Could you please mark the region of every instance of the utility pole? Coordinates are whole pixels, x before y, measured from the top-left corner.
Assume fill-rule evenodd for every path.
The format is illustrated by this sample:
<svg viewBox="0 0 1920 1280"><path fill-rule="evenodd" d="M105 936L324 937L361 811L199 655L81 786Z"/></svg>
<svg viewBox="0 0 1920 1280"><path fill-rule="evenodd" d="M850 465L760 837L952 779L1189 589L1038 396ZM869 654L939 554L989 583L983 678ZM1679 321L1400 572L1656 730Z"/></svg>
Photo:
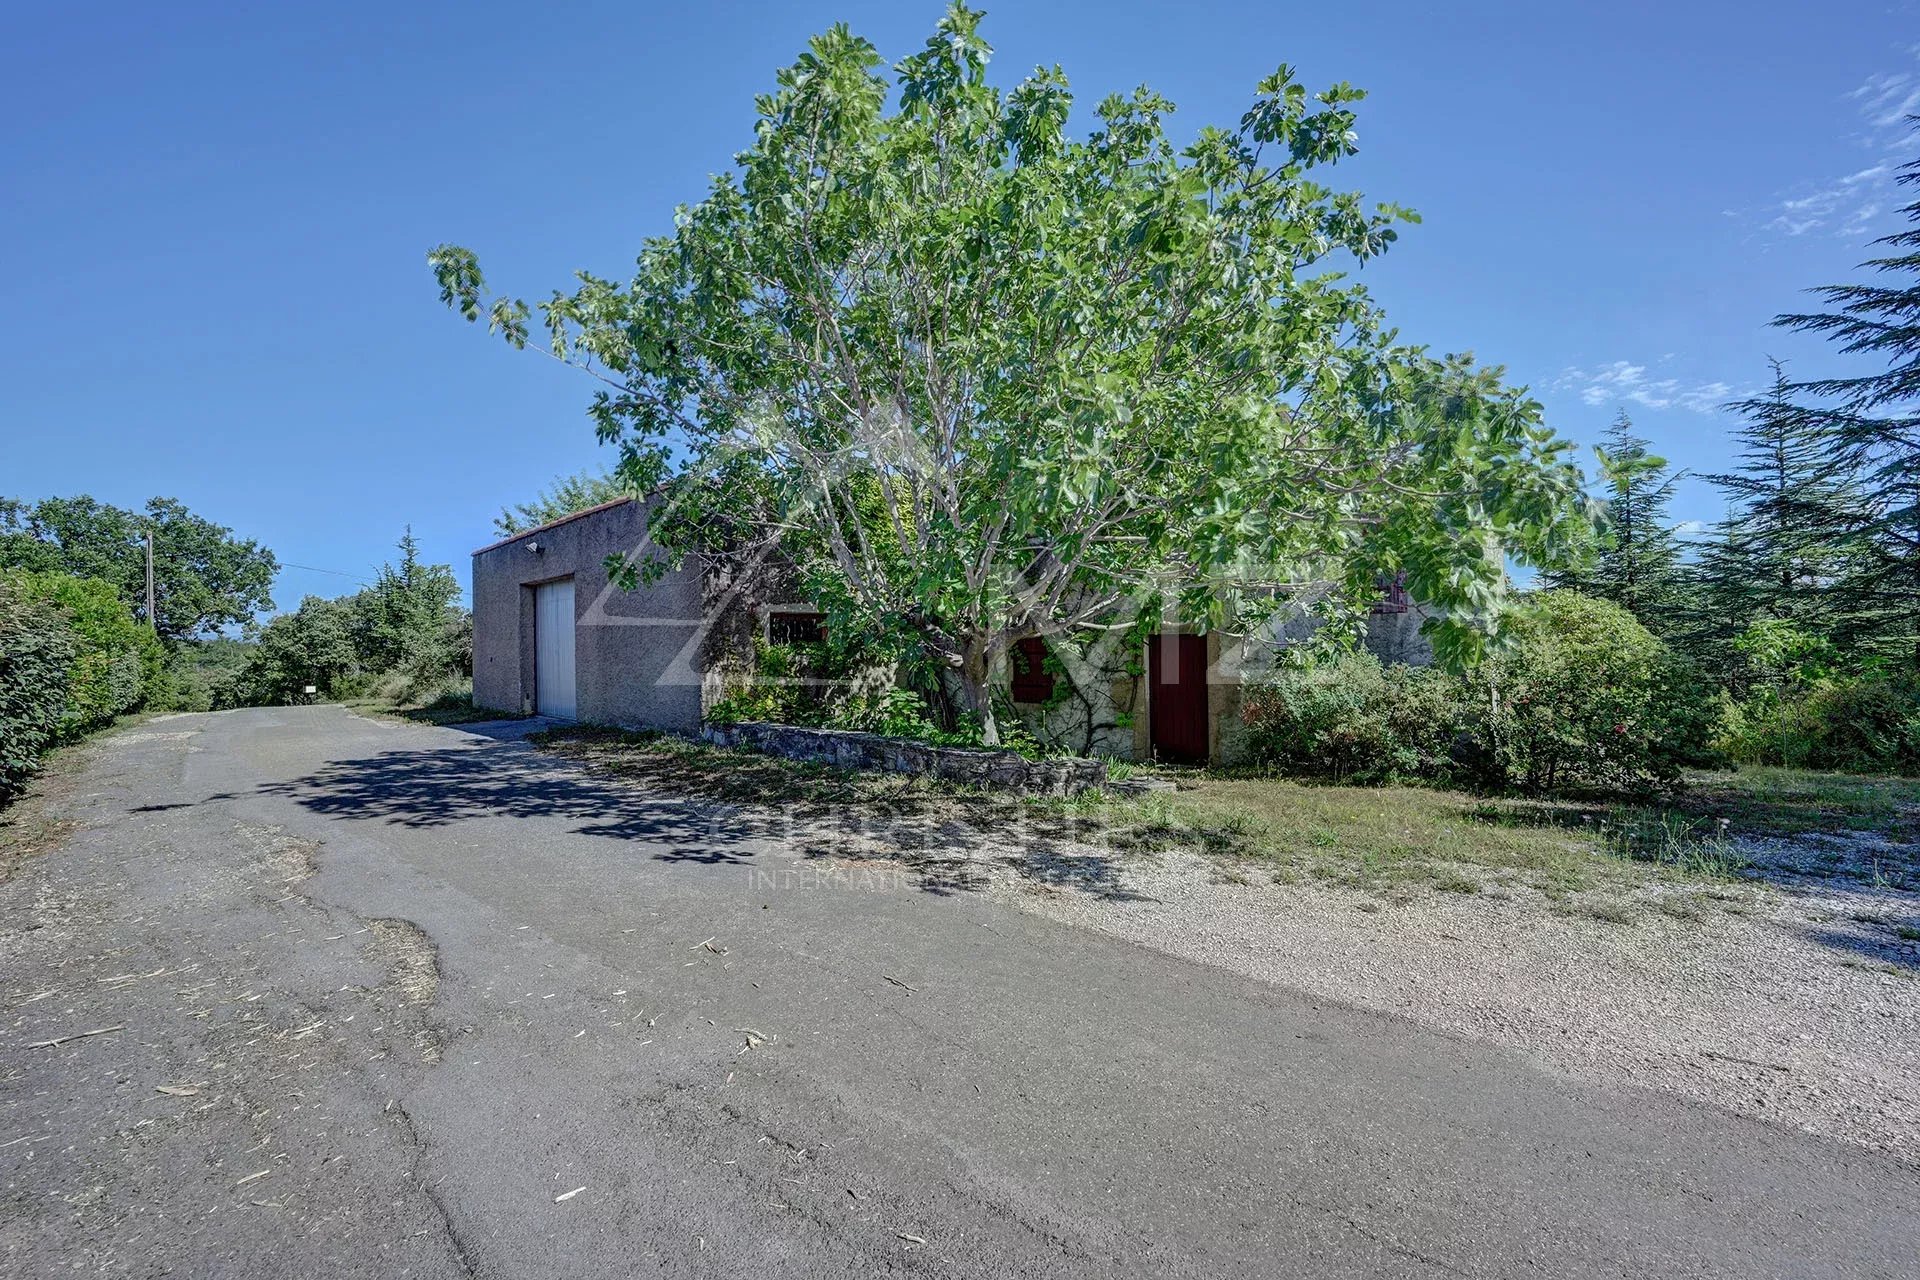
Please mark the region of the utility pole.
<svg viewBox="0 0 1920 1280"><path fill-rule="evenodd" d="M153 550L153 536L150 527L145 533L146 565L146 608L150 629L157 633L157 621L155 613L155 600Z"/></svg>

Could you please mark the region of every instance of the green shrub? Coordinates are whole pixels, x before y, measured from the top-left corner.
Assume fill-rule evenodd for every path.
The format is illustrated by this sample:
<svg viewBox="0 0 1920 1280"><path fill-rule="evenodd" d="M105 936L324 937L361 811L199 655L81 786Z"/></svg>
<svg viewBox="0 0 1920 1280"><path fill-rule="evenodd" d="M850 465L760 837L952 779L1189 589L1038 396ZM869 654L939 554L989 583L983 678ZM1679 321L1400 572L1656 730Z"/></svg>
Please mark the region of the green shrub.
<svg viewBox="0 0 1920 1280"><path fill-rule="evenodd" d="M1395 779L1541 791L1577 787L1632 789L1675 779L1682 764L1700 760L1712 731L1714 711L1686 665L1618 606L1557 590L1532 597L1512 613L1504 646L1463 678L1434 668L1384 667L1370 653L1348 653L1287 670L1247 687L1243 702L1244 740L1253 762L1296 774L1367 783Z"/></svg>
<svg viewBox="0 0 1920 1280"><path fill-rule="evenodd" d="M980 724L966 720L949 730L941 728L926 695L911 687L882 685L875 677L886 674L871 651L855 646L839 648L826 644L756 643L753 674L734 678L704 716L711 723L763 722L874 733L947 746L980 746L982 734ZM1010 706L997 708L1003 748L1036 758L1048 753Z"/></svg>
<svg viewBox="0 0 1920 1280"><path fill-rule="evenodd" d="M15 584L0 576L0 805L14 798L38 766L41 755L56 739L67 711L69 673L81 651L59 610L48 602L26 597Z"/></svg>
<svg viewBox="0 0 1920 1280"><path fill-rule="evenodd" d="M910 690L897 687L871 693L851 695L835 704L824 720L828 726L904 738L931 739L940 733L932 718L931 710L922 696Z"/></svg>
<svg viewBox="0 0 1920 1280"><path fill-rule="evenodd" d="M1760 687L1742 701L1726 701L1720 727L1720 745L1737 762L1863 773L1920 773L1920 681L1910 673L1869 672Z"/></svg>
<svg viewBox="0 0 1920 1280"><path fill-rule="evenodd" d="M74 642L75 654L67 673L67 702L58 733L65 738L75 737L141 705L150 689L159 687L165 667L164 649L148 628L135 621L112 584L100 579L50 572L18 572L9 576L21 598L46 604L59 611Z"/></svg>
<svg viewBox="0 0 1920 1280"><path fill-rule="evenodd" d="M1510 614L1506 641L1470 677L1487 781L1535 792L1569 788L1634 789L1677 780L1682 765L1704 759L1712 717L1710 702L1688 667L1620 605L1556 589L1533 596Z"/></svg>
<svg viewBox="0 0 1920 1280"><path fill-rule="evenodd" d="M1385 667L1371 654L1361 650L1286 669L1246 687L1242 705L1245 746L1253 762L1290 773L1363 783L1393 779L1448 780L1458 771L1454 754L1463 725L1465 690L1458 679L1434 668Z"/></svg>
<svg viewBox="0 0 1920 1280"><path fill-rule="evenodd" d="M195 712L227 709L244 704L250 658L256 649L256 645L224 636L181 644L168 657L159 687L149 703L172 710Z"/></svg>

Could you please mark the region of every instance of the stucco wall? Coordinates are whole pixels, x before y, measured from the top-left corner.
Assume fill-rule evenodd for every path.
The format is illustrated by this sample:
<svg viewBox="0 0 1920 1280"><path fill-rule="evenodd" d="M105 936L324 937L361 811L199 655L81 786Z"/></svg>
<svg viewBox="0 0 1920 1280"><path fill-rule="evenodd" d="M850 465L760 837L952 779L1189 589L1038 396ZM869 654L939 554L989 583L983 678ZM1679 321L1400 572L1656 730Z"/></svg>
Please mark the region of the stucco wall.
<svg viewBox="0 0 1920 1280"><path fill-rule="evenodd" d="M648 503L630 500L527 533L474 553L472 590L475 634L474 697L476 704L515 713L534 709L533 587L570 576L574 581L576 704L581 721L692 732L698 728L702 712L703 576L692 566L670 572L660 580L625 592L611 582L603 562L611 554L637 554L645 549Z"/></svg>

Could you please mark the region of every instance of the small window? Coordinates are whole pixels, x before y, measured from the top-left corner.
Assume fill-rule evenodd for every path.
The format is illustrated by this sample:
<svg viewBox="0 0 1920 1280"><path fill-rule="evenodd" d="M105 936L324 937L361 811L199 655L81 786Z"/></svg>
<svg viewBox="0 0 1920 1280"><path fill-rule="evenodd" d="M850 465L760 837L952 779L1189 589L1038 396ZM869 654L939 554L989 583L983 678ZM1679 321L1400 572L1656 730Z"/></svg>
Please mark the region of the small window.
<svg viewBox="0 0 1920 1280"><path fill-rule="evenodd" d="M821 643L827 639L825 615L815 612L773 612L768 617L768 639L770 643L787 645Z"/></svg>
<svg viewBox="0 0 1920 1280"><path fill-rule="evenodd" d="M1017 641L1010 654L1012 672L1011 695L1013 701L1021 703L1045 703L1053 697L1056 677L1045 669L1046 647L1044 641L1038 638L1028 638Z"/></svg>
<svg viewBox="0 0 1920 1280"><path fill-rule="evenodd" d="M1398 614L1408 612L1410 600L1405 588L1405 575L1403 571L1381 579L1380 584L1382 595L1371 608L1373 614Z"/></svg>

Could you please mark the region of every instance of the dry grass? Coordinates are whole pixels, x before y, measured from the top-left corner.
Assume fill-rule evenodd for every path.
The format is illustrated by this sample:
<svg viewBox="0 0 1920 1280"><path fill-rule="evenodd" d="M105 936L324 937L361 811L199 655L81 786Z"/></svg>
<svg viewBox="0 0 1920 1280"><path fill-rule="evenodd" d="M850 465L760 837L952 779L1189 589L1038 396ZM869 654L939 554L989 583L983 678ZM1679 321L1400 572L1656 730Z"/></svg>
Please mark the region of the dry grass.
<svg viewBox="0 0 1920 1280"><path fill-rule="evenodd" d="M474 706L470 693L449 692L423 703L394 702L377 698L350 700L344 704L355 710L385 715L415 723L443 726L501 721L528 718L523 716Z"/></svg>
<svg viewBox="0 0 1920 1280"><path fill-rule="evenodd" d="M1313 880L1359 890L1402 892L1418 889L1463 894L1521 884L1555 898L1592 889L1625 888L1645 879L1650 869L1609 849L1600 827L1577 805L1490 801L1460 793L1399 786L1359 787L1308 785L1280 779L1204 778L1163 801L1162 830L1151 832L1147 844L1171 842L1184 831L1199 833L1199 847L1215 853L1263 859L1274 864L1273 873L1290 880Z"/></svg>
<svg viewBox="0 0 1920 1280"><path fill-rule="evenodd" d="M0 882L8 879L19 864L30 858L41 856L58 848L78 828L76 823L47 816L38 804L29 798L0 812Z"/></svg>
<svg viewBox="0 0 1920 1280"><path fill-rule="evenodd" d="M98 733L86 739L58 747L42 758L40 770L23 794L10 804L0 805L0 882L9 878L20 862L57 850L78 827L78 823L47 815L49 805L71 790L72 780L89 757ZM146 723L158 713L142 712L118 718L103 734Z"/></svg>
<svg viewBox="0 0 1920 1280"><path fill-rule="evenodd" d="M1291 883L1318 882L1396 899L1419 893L1510 895L1515 889L1538 893L1562 909L1611 920L1621 916L1629 899L1686 920L1746 900L1754 890L1740 885L1754 874L1735 850L1740 835L1842 829L1894 831L1915 823L1920 782L1764 769L1702 776L1666 803L1654 805L1490 797L1410 786L1351 787L1199 772L1179 774L1179 791L1124 798L1096 792L1070 799L1022 799L959 788L930 779L847 771L710 746L664 735L577 728L534 735L537 744L650 788L787 811L797 817L905 833L935 828L1038 847L1068 845L1118 857L1185 847L1222 860L1221 874Z"/></svg>
<svg viewBox="0 0 1920 1280"><path fill-rule="evenodd" d="M1401 894L1417 891L1469 894L1523 886L1557 900L1585 892L1629 892L1652 879L1722 881L1733 875L1732 861L1700 854L1716 847L1693 819L1555 802L1498 800L1414 787L1339 787L1266 779L1182 775L1182 790L1127 799L1094 792L1071 799L1021 799L958 788L929 779L846 771L709 746L669 736L571 728L532 735L535 744L651 789L790 811L796 818L890 826L897 832L934 827L1035 844L1067 843L1119 855L1187 847L1233 863L1251 859L1265 866L1222 868L1233 875L1260 874L1285 882L1318 881L1356 890Z"/></svg>

